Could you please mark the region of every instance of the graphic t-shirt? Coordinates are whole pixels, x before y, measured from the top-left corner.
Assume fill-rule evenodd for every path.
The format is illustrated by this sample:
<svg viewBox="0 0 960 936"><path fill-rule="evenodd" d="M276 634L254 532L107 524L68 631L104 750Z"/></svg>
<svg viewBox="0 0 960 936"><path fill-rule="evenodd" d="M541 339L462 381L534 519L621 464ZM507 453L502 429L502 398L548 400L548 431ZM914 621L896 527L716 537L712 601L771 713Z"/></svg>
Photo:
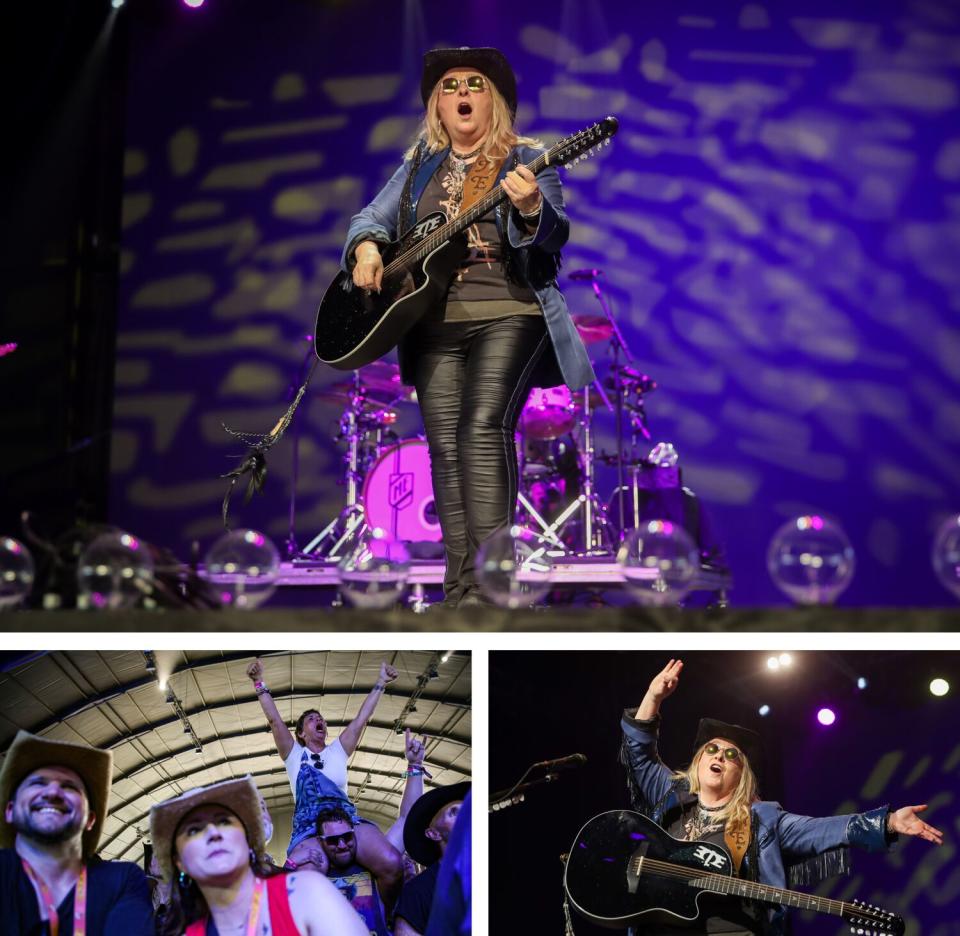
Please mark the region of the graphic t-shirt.
<svg viewBox="0 0 960 936"><path fill-rule="evenodd" d="M542 314L534 292L527 287L508 281L502 264L500 236L493 211L489 211L467 229L468 255L455 274L448 290L446 308L443 314L444 321L463 321L495 318L516 314ZM449 221L459 215L464 183L471 166L449 155L435 172L419 200L417 210L418 220L438 210L444 211Z"/></svg>
<svg viewBox="0 0 960 936"><path fill-rule="evenodd" d="M344 869L335 869L331 867L328 873L329 879L350 903L363 920L371 936L392 936L386 926L384 908L374 881L369 871L357 863Z"/></svg>
<svg viewBox="0 0 960 936"><path fill-rule="evenodd" d="M316 756L294 740L293 747L284 761L293 794L296 798L297 780L305 751L311 763L340 788L347 799L347 769L348 757L338 737Z"/></svg>

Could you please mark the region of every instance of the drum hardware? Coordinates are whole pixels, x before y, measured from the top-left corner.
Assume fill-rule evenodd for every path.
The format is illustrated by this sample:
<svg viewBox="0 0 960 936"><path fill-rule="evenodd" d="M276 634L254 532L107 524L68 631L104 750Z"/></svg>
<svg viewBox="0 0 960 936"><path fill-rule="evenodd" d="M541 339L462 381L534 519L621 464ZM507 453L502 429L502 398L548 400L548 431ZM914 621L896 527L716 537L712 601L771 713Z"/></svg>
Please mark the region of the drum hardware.
<svg viewBox="0 0 960 936"><path fill-rule="evenodd" d="M614 408L616 420L616 436L618 453L622 451L624 434L624 390L625 384L621 361L621 354L628 362L633 363L634 358L613 316L606 298L600 285L600 280L604 275L602 270L595 268L572 271L569 276L572 281L589 282L597 299L610 332L610 339L613 358L611 373L613 378L611 387L614 391ZM617 506L622 540L625 516L624 489L625 481L622 458L617 460ZM598 334L603 330L598 324L591 326ZM591 530L586 531L588 543L593 542L590 538ZM592 477L590 483L592 488Z"/></svg>
<svg viewBox="0 0 960 936"><path fill-rule="evenodd" d="M365 509L360 496L361 483L368 473L368 468L380 458L385 446L397 438L389 428L398 418L393 406L411 396L400 383L399 367L386 362L377 362L354 372L350 380L338 382L320 393L327 401L346 404L338 428L337 441L346 442L343 483L346 487L346 502L343 510L300 551L287 554L313 558L320 557L332 560L340 559L368 527Z"/></svg>

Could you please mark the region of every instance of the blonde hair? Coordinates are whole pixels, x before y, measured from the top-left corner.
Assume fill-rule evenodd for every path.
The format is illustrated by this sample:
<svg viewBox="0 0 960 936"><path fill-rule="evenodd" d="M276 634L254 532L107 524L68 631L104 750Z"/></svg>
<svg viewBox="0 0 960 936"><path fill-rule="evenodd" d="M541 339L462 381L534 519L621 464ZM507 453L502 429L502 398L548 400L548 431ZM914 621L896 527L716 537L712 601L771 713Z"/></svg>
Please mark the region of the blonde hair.
<svg viewBox="0 0 960 936"><path fill-rule="evenodd" d="M730 831L734 834L741 828L749 829L751 805L759 800L759 784L745 754L741 750L740 759L742 770L738 785L728 801L720 810L710 813L715 819L724 821ZM699 762L709 741L699 748L688 768L675 774L675 779L684 779L688 782L690 793L699 794L700 788L698 772Z"/></svg>
<svg viewBox="0 0 960 936"><path fill-rule="evenodd" d="M492 97L492 110L489 130L483 142L481 152L486 158L494 160L506 157L513 148L519 144L542 147L542 142L532 137L518 135L513 125L513 119L505 99L491 80L486 78L487 88ZM425 142L427 152L433 154L451 146L451 141L440 119L439 104L441 82L437 81L427 102L425 115L413 144L404 155L405 159L411 158L421 142Z"/></svg>

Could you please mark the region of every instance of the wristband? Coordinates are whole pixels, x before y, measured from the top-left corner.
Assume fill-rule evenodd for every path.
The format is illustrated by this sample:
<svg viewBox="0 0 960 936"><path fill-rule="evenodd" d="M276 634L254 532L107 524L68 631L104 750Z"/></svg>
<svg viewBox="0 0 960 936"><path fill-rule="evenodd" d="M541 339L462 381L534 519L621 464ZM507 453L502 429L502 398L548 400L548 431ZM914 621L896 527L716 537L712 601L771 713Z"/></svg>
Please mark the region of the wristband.
<svg viewBox="0 0 960 936"><path fill-rule="evenodd" d="M269 693L269 689L265 683L259 680L254 683L254 688L257 695L261 695L265 693Z"/></svg>
<svg viewBox="0 0 960 936"><path fill-rule="evenodd" d="M422 776L425 772L422 767L411 766L406 769L405 774L408 777Z"/></svg>
<svg viewBox="0 0 960 936"><path fill-rule="evenodd" d="M376 691L384 691L386 685L383 681L379 681L375 683L373 689Z"/></svg>

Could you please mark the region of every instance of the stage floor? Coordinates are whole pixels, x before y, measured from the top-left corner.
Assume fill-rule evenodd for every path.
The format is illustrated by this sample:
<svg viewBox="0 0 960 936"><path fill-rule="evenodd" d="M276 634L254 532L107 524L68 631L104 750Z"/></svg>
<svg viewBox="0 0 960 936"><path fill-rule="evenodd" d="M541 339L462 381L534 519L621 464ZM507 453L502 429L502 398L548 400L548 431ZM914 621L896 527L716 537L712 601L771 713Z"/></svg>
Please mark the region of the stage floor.
<svg viewBox="0 0 960 936"><path fill-rule="evenodd" d="M0 632L48 633L121 632L256 632L422 633L439 632L496 633L551 632L805 632L865 632L960 631L960 611L943 609L858 609L836 608L685 609L605 608L550 608L512 611L476 608L453 611L438 609L423 615L408 610L376 611L326 607L287 609L268 607L248 612L229 610L203 612L178 610L94 612L66 611L28 611L0 613Z"/></svg>

